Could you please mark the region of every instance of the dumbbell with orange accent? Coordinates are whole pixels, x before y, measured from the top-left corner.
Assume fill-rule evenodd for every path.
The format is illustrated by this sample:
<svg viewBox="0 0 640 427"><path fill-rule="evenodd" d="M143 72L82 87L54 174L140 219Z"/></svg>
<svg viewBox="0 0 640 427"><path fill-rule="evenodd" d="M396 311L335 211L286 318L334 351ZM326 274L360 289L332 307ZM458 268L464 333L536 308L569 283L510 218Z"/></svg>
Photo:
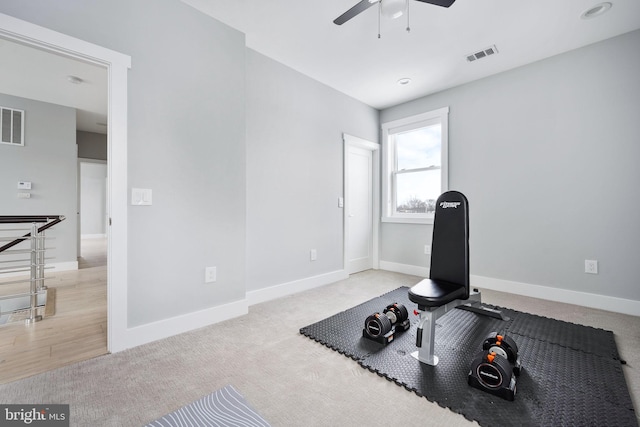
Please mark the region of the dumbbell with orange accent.
<svg viewBox="0 0 640 427"><path fill-rule="evenodd" d="M507 359L513 365L513 373L517 376L520 374L521 364L518 354L518 348L516 342L510 337L506 335L502 335L492 331L483 342L483 350L486 350L490 352L494 352L499 355Z"/></svg>
<svg viewBox="0 0 640 427"><path fill-rule="evenodd" d="M470 371L468 375L468 384L474 387L501 397L512 402L515 398L516 390L516 377L520 374L521 368L517 345L513 339L503 334L493 332L483 341L483 350L476 356L471 365Z"/></svg>
<svg viewBox="0 0 640 427"><path fill-rule="evenodd" d="M363 337L370 339L385 345L394 340L396 331L407 331L410 327L410 322L408 318L408 311L404 305L398 303L394 303L387 306L382 313L374 313L366 318L363 333Z"/></svg>

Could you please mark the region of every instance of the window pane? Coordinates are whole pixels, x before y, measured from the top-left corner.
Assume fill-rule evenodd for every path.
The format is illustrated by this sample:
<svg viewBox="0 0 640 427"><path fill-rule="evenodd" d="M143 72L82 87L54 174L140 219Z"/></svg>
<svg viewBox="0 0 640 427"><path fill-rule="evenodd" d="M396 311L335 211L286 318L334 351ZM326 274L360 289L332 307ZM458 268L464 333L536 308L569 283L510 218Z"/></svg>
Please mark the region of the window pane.
<svg viewBox="0 0 640 427"><path fill-rule="evenodd" d="M435 166L441 166L441 125L437 124L405 132L396 134L395 138L397 161L397 170L405 170Z"/></svg>
<svg viewBox="0 0 640 427"><path fill-rule="evenodd" d="M434 170L396 174L396 212L401 213L433 213L435 209L435 202L441 192L441 170Z"/></svg>
<svg viewBox="0 0 640 427"><path fill-rule="evenodd" d="M2 109L1 112L1 124L0 122L2 137L2 142L11 143L11 110L6 109Z"/></svg>
<svg viewBox="0 0 640 427"><path fill-rule="evenodd" d="M19 111L13 111L13 141L11 141L15 144L22 144L22 137L21 132L22 128L21 123L22 125L22 113Z"/></svg>

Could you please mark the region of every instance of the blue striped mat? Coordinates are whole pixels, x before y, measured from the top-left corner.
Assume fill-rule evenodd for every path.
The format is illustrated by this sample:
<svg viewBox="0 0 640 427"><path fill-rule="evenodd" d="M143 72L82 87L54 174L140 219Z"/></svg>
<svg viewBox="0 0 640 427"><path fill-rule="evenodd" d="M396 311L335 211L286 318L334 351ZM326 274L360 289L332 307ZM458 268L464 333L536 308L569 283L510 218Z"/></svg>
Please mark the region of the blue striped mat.
<svg viewBox="0 0 640 427"><path fill-rule="evenodd" d="M241 394L229 384L223 388L215 392L181 408L147 425L146 427L201 427L210 426L221 427L225 426L252 427L270 427L269 423L265 420L252 408Z"/></svg>

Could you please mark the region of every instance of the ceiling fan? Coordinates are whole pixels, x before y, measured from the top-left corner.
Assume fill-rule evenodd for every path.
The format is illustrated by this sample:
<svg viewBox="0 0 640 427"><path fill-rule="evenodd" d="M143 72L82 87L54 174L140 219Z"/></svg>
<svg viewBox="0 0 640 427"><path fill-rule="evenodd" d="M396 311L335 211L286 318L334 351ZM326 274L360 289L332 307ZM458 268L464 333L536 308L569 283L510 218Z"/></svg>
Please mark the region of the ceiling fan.
<svg viewBox="0 0 640 427"><path fill-rule="evenodd" d="M374 5L379 3L383 8L385 3L391 3L393 0L361 0L361 1L348 10L333 21L337 25L341 25ZM456 1L454 0L415 0L422 2L448 8ZM393 1L393 3L398 3L398 1ZM403 0L404 4L407 0ZM400 14L394 17L400 16L402 13Z"/></svg>

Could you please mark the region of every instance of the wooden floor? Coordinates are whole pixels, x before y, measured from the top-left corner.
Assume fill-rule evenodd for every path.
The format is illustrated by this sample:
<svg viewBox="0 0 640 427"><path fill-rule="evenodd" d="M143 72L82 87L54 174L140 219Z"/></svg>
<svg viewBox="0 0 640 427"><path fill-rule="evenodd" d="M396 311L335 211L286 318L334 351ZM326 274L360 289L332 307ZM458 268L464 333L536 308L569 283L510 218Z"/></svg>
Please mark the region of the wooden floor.
<svg viewBox="0 0 640 427"><path fill-rule="evenodd" d="M49 288L55 288L55 314L31 325L26 325L22 322L14 322L0 325L0 384L13 381L107 353L107 272L106 241L102 239L87 239L83 241L82 251L83 257L79 259L79 267L77 271L45 273L45 285Z"/></svg>

